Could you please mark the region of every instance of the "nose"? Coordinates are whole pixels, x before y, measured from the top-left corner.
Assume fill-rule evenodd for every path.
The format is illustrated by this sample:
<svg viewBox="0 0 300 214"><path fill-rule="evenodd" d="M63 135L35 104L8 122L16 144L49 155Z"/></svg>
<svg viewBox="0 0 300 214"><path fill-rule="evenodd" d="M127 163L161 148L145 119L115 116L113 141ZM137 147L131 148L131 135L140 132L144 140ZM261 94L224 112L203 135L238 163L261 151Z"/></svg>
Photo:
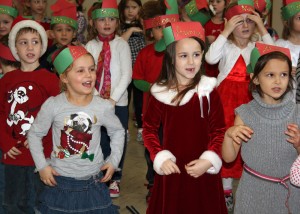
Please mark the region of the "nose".
<svg viewBox="0 0 300 214"><path fill-rule="evenodd" d="M280 84L281 80L281 79L280 75L279 75L275 77L275 84Z"/></svg>
<svg viewBox="0 0 300 214"><path fill-rule="evenodd" d="M194 63L194 59L193 56L188 56L188 64L193 64Z"/></svg>
<svg viewBox="0 0 300 214"><path fill-rule="evenodd" d="M243 26L246 27L248 26L248 24L246 20L243 20Z"/></svg>
<svg viewBox="0 0 300 214"><path fill-rule="evenodd" d="M33 48L33 43L32 42L28 42L27 49L32 50Z"/></svg>

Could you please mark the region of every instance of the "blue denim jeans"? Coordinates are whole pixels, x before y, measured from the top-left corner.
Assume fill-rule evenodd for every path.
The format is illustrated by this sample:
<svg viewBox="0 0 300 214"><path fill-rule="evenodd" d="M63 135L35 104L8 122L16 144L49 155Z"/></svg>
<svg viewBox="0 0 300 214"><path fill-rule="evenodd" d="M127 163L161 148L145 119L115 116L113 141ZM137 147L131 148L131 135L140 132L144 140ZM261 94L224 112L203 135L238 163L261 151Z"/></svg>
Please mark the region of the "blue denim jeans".
<svg viewBox="0 0 300 214"><path fill-rule="evenodd" d="M4 166L0 161L0 214L4 213L3 205L4 195L5 182L4 171ZM0 160L2 157L2 152L0 149Z"/></svg>
<svg viewBox="0 0 300 214"><path fill-rule="evenodd" d="M31 166L24 166L4 165L5 172L5 183L4 200L3 207L6 214L35 214L34 210L36 201L36 196L43 187L39 177L38 173L34 173L35 167Z"/></svg>
<svg viewBox="0 0 300 214"><path fill-rule="evenodd" d="M60 176L56 176L55 178L57 185L53 187L46 186L43 191L40 195L39 200L40 203L37 210L43 214L53 214L70 213L83 214L87 213L92 214L117 214L118 210L117 206L113 205L110 197L108 188L106 184L99 181L103 176L101 171L99 174L92 177L86 180L79 180L72 178Z"/></svg>
<svg viewBox="0 0 300 214"><path fill-rule="evenodd" d="M118 168L119 166L120 171L116 171L113 176L112 179L113 180L120 181L122 177L122 171L124 163L124 161L127 145L127 135L126 131L128 128L128 107L126 106L116 106L115 109L115 113L116 115L119 119L121 123L125 130L125 139L124 143L123 154L120 162ZM105 159L109 156L111 152L110 143L110 139L105 128L103 126L101 129L101 139L100 143L103 154Z"/></svg>

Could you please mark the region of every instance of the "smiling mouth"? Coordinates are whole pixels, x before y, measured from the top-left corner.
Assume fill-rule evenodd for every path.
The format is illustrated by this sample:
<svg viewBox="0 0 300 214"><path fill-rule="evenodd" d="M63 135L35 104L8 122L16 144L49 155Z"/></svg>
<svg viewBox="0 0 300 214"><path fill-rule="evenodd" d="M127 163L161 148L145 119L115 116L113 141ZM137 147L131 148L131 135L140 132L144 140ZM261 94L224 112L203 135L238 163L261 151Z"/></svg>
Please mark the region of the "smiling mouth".
<svg viewBox="0 0 300 214"><path fill-rule="evenodd" d="M88 81L81 84L86 87L91 87L92 86L92 82L90 81Z"/></svg>
<svg viewBox="0 0 300 214"><path fill-rule="evenodd" d="M30 53L26 55L28 58L32 58L35 57L35 54Z"/></svg>

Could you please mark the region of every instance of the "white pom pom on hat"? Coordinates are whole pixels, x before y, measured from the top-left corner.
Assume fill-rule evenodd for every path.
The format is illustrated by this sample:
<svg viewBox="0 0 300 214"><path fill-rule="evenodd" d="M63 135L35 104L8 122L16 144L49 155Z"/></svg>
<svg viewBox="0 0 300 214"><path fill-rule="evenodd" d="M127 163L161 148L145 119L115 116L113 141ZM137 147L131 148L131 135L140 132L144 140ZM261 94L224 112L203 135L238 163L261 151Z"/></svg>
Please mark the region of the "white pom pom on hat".
<svg viewBox="0 0 300 214"><path fill-rule="evenodd" d="M48 39L47 34L45 30L42 25L41 25L37 22L33 20L23 19L19 21L14 24L14 22L11 30L9 34L9 39L8 44L14 57L17 61L20 61L20 59L17 53L16 46L16 36L17 34L21 29L29 27L30 28L37 30L37 31L41 37L42 43L42 49L41 56L46 52L48 44ZM16 18L17 20L19 19L17 18Z"/></svg>

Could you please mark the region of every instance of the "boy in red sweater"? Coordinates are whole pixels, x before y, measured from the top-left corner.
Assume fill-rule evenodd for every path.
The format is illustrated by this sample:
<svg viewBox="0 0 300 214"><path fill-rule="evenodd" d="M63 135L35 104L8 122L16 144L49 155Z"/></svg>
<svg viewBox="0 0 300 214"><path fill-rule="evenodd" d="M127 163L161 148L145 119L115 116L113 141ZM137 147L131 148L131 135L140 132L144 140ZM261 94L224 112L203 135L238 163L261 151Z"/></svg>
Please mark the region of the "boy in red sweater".
<svg viewBox="0 0 300 214"><path fill-rule="evenodd" d="M58 79L55 74L51 74L49 71L40 68L39 59L46 50L47 46L47 35L43 27L35 21L29 20L21 20L13 26L9 35L9 46L13 55L16 60L20 61L21 65L20 69L15 70L6 74L0 81L0 146L3 153L2 161L5 167L5 178L4 205L5 213L34 213L34 203L36 196L36 192L39 187L39 177L37 173L34 173L34 164L28 147L27 134L42 104L48 97L57 95L59 92L59 84ZM46 157L50 155L51 147L51 135L44 137L44 152Z"/></svg>

